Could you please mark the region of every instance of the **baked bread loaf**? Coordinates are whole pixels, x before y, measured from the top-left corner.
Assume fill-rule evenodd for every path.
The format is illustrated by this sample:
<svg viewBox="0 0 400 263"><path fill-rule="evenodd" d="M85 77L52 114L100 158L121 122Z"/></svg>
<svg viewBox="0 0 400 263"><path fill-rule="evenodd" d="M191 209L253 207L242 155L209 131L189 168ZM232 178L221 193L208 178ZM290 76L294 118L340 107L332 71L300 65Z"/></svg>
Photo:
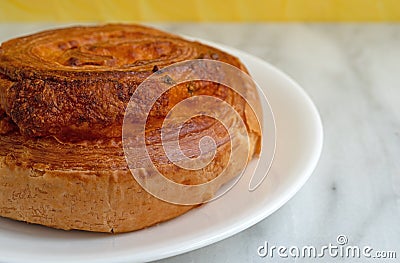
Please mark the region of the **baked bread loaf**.
<svg viewBox="0 0 400 263"><path fill-rule="evenodd" d="M101 26L75 27L46 31L4 42L0 48L0 216L66 230L75 229L100 232L125 232L140 229L178 216L192 209L196 205L178 205L163 201L146 192L135 180L127 166L121 140L125 108L136 88L151 74L171 64L186 60L203 58L222 61L246 71L238 59L217 49L154 29L142 26L113 24ZM183 144L197 141L205 134L220 134L216 140L218 151L207 169L185 172L168 161L160 146L160 128L167 113L180 101L199 94L214 96L224 100L234 107L245 121L251 144L250 155L259 153L261 134L255 119L242 97L223 85L205 81L199 81L195 83L177 85L159 98L150 113L146 128L146 143L158 169L168 178L181 184L198 184L212 180L221 172L229 157L230 147L229 137L222 124L211 118L193 118L184 125L180 135ZM226 181L236 175L228 175Z"/></svg>

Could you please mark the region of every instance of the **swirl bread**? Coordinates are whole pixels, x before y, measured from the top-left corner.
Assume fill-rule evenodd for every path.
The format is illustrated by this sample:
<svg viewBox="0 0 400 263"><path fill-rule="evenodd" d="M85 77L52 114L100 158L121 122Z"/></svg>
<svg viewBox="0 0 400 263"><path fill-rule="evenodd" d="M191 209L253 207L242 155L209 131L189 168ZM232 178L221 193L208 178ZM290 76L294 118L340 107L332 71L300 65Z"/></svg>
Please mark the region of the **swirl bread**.
<svg viewBox="0 0 400 263"><path fill-rule="evenodd" d="M0 48L0 216L66 230L75 229L100 232L125 232L140 229L178 216L192 209L195 205L177 205L160 200L143 190L133 177L125 161L121 137L124 112L130 98L140 83L154 72L176 62L201 58L217 60L228 63L242 70L247 71L237 58L217 49L151 28L135 25L118 25L75 27L46 31L4 42ZM246 124L251 144L251 157L259 151L261 134L255 123L255 117L241 97L225 86L210 82L201 81L191 84L179 84L161 96L150 113L146 128L146 143L158 168L167 178L182 184L196 184L206 182L214 178L221 172L229 157L229 139L223 126L212 118L192 118L183 128L180 135L183 144L199 140L206 133L221 134L216 141L218 150L211 164L205 169L185 173L169 162L160 147L160 127L163 119L175 104L184 99L199 94L215 96L228 102L239 112Z"/></svg>

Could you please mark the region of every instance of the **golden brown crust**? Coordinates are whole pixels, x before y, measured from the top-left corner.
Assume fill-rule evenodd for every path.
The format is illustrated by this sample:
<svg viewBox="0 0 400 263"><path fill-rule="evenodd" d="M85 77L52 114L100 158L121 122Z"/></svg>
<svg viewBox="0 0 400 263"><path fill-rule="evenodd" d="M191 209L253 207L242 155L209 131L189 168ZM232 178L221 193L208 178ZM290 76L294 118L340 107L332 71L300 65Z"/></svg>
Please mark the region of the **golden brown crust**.
<svg viewBox="0 0 400 263"><path fill-rule="evenodd" d="M0 215L6 217L66 230L75 229L99 232L125 232L137 230L175 217L184 213L196 206L190 205L177 205L162 201L146 192L135 180L127 168L121 147L116 146L118 142L101 142L84 145L70 144L61 145L52 138L46 139L23 140L21 135L12 134L0 136ZM193 172L182 173L181 169L169 163L158 161L157 166L163 174L179 183L186 184L197 184L206 182L212 179L221 172L229 157L229 143L220 144L218 152L211 165L206 169ZM229 175L222 181L227 182L233 175ZM209 189L211 194L217 189Z"/></svg>
<svg viewBox="0 0 400 263"><path fill-rule="evenodd" d="M99 27L78 27L47 31L20 38L13 39L2 44L0 51L0 78L9 82L8 87L0 89L1 106L18 126L22 134L29 136L57 136L64 140L80 138L89 138L120 137L122 121L125 108L136 87L146 78L155 71L176 62L199 58L217 59L238 67L243 67L236 58L214 48L195 42L188 41L176 36L146 27L122 25L106 25ZM160 108L171 100L171 95L177 100L176 93L168 93L157 102ZM220 94L229 93L229 88L221 89ZM188 94L187 88L181 87Z"/></svg>
<svg viewBox="0 0 400 263"><path fill-rule="evenodd" d="M93 27L78 27L46 31L32 35L7 41L0 48L0 215L19 220L64 229L77 229L102 232L125 232L140 229L173 218L190 210L195 206L174 205L157 199L141 188L130 173L125 160L121 137L124 112L131 96L139 84L153 72L173 63L185 60L199 58L217 59L235 66L245 71L245 67L234 57L217 49L154 29L135 25L106 25ZM186 171L176 166L169 161L162 149L160 129L164 118L174 105L180 101L194 95L210 95L224 100L234 107L244 120L250 136L251 145L250 154L259 152L261 134L256 123L255 115L240 96L226 86L206 81L178 84L159 98L150 113L146 128L146 143L151 158L162 174L173 181L184 184L200 184L214 179L225 167L229 159L231 143L228 132L219 122L211 118L194 118L185 123L179 135L181 145L189 145L187 153L190 158L199 153L198 142L205 135L214 136L218 149L214 159L206 168L195 171ZM232 178L236 174L227 174L220 183L205 194L213 195L220 185ZM250 90L253 102L259 102L255 90Z"/></svg>

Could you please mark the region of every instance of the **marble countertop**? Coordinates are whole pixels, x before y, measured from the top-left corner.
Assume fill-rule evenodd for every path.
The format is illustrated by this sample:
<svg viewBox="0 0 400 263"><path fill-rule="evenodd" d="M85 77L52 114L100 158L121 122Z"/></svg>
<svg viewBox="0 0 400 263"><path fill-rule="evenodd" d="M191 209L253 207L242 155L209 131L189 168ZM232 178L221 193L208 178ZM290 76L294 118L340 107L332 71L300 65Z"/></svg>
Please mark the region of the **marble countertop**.
<svg viewBox="0 0 400 263"><path fill-rule="evenodd" d="M267 258L259 258L256 249L266 241L271 244L289 246L295 245L300 246L312 245L318 247L335 242L338 235L346 235L349 244L361 246L369 245L377 250L397 251L397 258L400 258L400 40L400 25L380 24L246 24L228 24L184 25L162 25L162 27L173 32L194 36L226 44L264 59L293 77L308 93L319 110L324 126L324 147L318 166L304 187L284 206L269 217L252 227L232 237L207 247L159 262L265 262ZM338 258L325 257L322 262L337 262ZM289 261L276 257L273 262ZM302 259L305 263L311 259Z"/></svg>
<svg viewBox="0 0 400 263"><path fill-rule="evenodd" d="M346 235L351 245L370 246L377 250L397 251L397 261L400 257L400 35L400 24L211 24L157 24L156 26L171 32L193 36L225 44L247 52L268 61L294 78L310 96L319 110L324 126L324 147L318 166L304 187L287 203L272 215L250 228L230 238L191 252L159 261L165 262L264 262L268 259L257 256L257 248L267 240L270 244L289 246L302 246L311 245L319 247L336 242L337 235ZM14 37L15 30L20 33L31 33L49 25L14 25L12 29L2 25L2 38ZM322 262L338 262L337 258L325 257ZM289 260L276 257L273 262L286 262ZM296 259L301 262L307 262L311 259ZM350 258L347 262L357 262ZM378 262L388 262L381 258Z"/></svg>

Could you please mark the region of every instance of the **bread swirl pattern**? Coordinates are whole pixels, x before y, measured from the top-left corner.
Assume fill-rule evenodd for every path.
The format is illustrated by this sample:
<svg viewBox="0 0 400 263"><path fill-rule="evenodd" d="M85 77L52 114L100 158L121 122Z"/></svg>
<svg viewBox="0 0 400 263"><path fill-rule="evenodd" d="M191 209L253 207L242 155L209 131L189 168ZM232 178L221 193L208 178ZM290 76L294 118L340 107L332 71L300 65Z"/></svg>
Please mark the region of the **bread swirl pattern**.
<svg viewBox="0 0 400 263"><path fill-rule="evenodd" d="M131 175L125 161L121 141L122 124L126 106L135 89L150 75L168 65L181 61L200 58L219 60L245 71L244 67L237 58L217 49L151 28L135 25L106 25L87 27L76 27L46 31L2 43L0 53L0 215L19 220L64 229L75 229L104 232L123 232L137 230L176 217L196 206L175 205L157 199L142 189ZM212 165L205 170L188 173L183 172L170 163L160 148L160 124L173 106L183 99L199 94L215 96L231 104L245 120L251 139L251 155L258 152L261 133L251 120L251 116L246 114L246 103L239 95L223 85L204 81L176 86L161 96L151 112L146 130L146 141L153 158L165 176L177 182L187 184L199 184L213 179L226 164L229 153L229 139L222 126L212 119L196 118L186 124L180 134L183 145L199 139L210 131L221 136L217 141L218 152Z"/></svg>

